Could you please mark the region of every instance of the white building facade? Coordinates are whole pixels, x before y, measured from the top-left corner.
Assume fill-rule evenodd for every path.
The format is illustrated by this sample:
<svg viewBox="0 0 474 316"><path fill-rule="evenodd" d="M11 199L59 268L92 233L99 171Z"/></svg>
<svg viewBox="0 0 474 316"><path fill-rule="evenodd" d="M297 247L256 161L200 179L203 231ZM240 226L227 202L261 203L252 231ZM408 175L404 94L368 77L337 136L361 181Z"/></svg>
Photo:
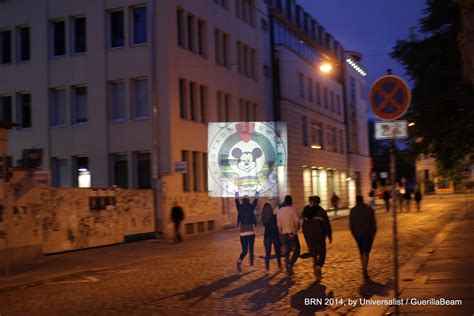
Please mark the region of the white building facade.
<svg viewBox="0 0 474 316"><path fill-rule="evenodd" d="M10 132L9 154L18 162L24 149L39 148L43 150L42 168L52 170L53 186L106 187L117 185L127 188L152 188L159 174L162 188L158 214L163 229L170 233L169 210L173 202L180 204L186 212L185 232L191 234L215 230L230 220L229 209L221 199L210 199L207 194L207 123L215 121L271 121L271 98L264 93L271 87L270 62L268 55L269 35L268 23L265 19L266 6L262 0L206 0L198 1L176 0L159 1L155 0L22 0L0 2L0 74L0 102L2 119L21 123L18 128ZM187 173L181 174L174 171L175 162L187 161Z"/></svg>

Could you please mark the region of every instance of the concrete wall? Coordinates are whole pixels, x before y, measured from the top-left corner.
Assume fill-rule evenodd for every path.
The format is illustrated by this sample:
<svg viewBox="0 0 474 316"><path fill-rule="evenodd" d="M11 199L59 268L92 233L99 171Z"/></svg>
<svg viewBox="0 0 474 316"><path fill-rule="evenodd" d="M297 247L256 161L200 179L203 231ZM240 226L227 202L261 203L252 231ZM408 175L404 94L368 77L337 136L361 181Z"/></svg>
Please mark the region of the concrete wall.
<svg viewBox="0 0 474 316"><path fill-rule="evenodd" d="M96 190L91 189L55 188L43 188L33 187L18 195L21 186L26 185L24 179L28 178L25 171L24 177L19 177L7 186L9 198L6 203L2 197L3 205L7 205L0 222L0 249L34 246L41 247L43 253L52 253L106 245L123 242L125 236L137 234L149 233L154 231L154 212L152 190L125 190L118 188ZM99 210L90 210L90 197L95 198L96 196L109 197L110 204ZM115 205L111 204L115 199Z"/></svg>

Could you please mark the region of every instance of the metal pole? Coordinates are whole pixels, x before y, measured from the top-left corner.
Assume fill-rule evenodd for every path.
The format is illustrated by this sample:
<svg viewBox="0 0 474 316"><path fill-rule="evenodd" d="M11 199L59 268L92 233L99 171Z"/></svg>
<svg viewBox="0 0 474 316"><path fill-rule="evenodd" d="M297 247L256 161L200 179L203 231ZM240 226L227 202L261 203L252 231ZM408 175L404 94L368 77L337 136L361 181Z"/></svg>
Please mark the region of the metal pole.
<svg viewBox="0 0 474 316"><path fill-rule="evenodd" d="M157 55L156 48L156 35L155 0L149 0L150 42L150 65L151 71L150 75L151 83L152 120L152 137L153 143L152 162L153 188L155 216L155 233L156 237L161 237L163 228L162 215L163 211L162 198L162 176L159 169L159 153L160 137L159 124L158 95L157 89L158 89L157 71L156 66L157 66L156 55Z"/></svg>
<svg viewBox="0 0 474 316"><path fill-rule="evenodd" d="M392 188L392 194L393 206L392 210L393 220L393 253L394 273L395 293L396 303L399 299L399 284L398 261L398 251L397 228L397 204L395 192L396 172L395 142L394 140L391 140L390 145L390 168ZM395 315L399 315L399 308L398 304L395 304Z"/></svg>
<svg viewBox="0 0 474 316"><path fill-rule="evenodd" d="M8 277L10 273L10 265L9 242L9 220L10 220L8 212L8 205L7 201L8 197L8 182L7 180L8 174L7 155L4 154L2 158L3 160L3 168L2 172L3 178L3 216L3 220L5 223L5 265L4 272L6 277Z"/></svg>

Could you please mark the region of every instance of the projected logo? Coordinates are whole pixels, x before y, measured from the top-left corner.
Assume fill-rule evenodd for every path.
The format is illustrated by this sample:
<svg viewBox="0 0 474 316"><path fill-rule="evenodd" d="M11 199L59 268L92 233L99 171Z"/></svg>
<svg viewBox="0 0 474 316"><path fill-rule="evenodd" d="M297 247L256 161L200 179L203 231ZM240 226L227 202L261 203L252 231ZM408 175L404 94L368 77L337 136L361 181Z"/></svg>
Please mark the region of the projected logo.
<svg viewBox="0 0 474 316"><path fill-rule="evenodd" d="M209 123L209 161L208 165L209 183L209 195L214 196L234 196L236 191L245 194L253 194L256 190L260 191L261 195L272 196L278 195L279 183L286 180L286 127L278 123L263 122L234 123Z"/></svg>

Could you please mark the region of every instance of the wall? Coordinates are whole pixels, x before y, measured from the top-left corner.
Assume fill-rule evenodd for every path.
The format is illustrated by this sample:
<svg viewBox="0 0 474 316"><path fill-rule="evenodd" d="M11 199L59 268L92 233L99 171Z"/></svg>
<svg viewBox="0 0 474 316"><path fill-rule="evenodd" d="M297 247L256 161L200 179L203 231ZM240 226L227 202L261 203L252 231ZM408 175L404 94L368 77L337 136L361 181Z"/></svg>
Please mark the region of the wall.
<svg viewBox="0 0 474 316"><path fill-rule="evenodd" d="M119 243L124 242L124 236L154 232L154 214L152 190L124 190L119 188L92 190L94 189L56 188L31 188L25 193L20 196L19 184L24 185L27 176L12 182L8 189L9 198L7 202L8 207L0 224L0 248L16 248L42 245L42 253L52 253ZM100 196L108 205L99 210L90 210L90 197Z"/></svg>

